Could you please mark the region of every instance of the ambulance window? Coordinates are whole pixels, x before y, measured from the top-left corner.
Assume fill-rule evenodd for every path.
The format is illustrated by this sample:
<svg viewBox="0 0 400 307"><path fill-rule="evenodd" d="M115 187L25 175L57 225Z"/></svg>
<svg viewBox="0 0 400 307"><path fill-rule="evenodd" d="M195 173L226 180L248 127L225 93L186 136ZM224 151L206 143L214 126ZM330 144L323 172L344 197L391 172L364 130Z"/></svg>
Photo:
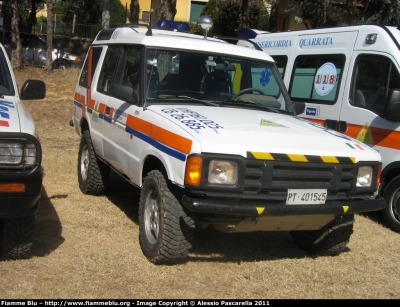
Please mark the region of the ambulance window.
<svg viewBox="0 0 400 307"><path fill-rule="evenodd" d="M96 48L92 48L92 54L88 53L86 60L83 67L81 71L81 74L79 80L79 85L85 87L90 87L90 85L87 78L88 76L88 64L90 60L92 61L91 70L91 77L90 81L92 80L94 72L95 72L102 50L103 49L100 47L94 47Z"/></svg>
<svg viewBox="0 0 400 307"><path fill-rule="evenodd" d="M288 59L288 57L286 56L272 56L273 60L274 59L277 66L278 70L281 75L281 76L283 80L284 76Z"/></svg>
<svg viewBox="0 0 400 307"><path fill-rule="evenodd" d="M97 86L97 90L105 94L110 94L111 92L111 85L113 80L116 64L117 64L118 56L121 50L121 46L109 46L107 50L107 52L104 59L102 68L101 68L99 80Z"/></svg>
<svg viewBox="0 0 400 307"><path fill-rule="evenodd" d="M306 102L326 104L332 104L336 102L340 85L343 69L345 62L345 55L333 54L331 55L314 55L300 56L296 58L289 88L289 92L292 99L300 100Z"/></svg>
<svg viewBox="0 0 400 307"><path fill-rule="evenodd" d="M378 114L383 114L384 110L384 106L389 90L393 88L400 88L400 77L395 65L387 58L382 56L366 55L360 55L357 59L354 69L350 95L350 104L368 109Z"/></svg>

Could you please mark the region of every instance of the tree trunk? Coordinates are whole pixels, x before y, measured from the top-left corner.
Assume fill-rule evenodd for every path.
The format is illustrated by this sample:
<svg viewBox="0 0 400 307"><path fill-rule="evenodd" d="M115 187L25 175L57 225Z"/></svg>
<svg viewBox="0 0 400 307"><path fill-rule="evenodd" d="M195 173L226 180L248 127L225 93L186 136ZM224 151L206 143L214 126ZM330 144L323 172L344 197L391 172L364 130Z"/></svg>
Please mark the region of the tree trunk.
<svg viewBox="0 0 400 307"><path fill-rule="evenodd" d="M38 0L31 0L31 4L30 21L30 26L29 24L30 30L33 33L37 32L35 31L36 21L36 5Z"/></svg>
<svg viewBox="0 0 400 307"><path fill-rule="evenodd" d="M139 16L140 8L139 1L137 0L132 0L130 6L130 22L133 23L138 23L139 21Z"/></svg>
<svg viewBox="0 0 400 307"><path fill-rule="evenodd" d="M162 19L169 20L173 21L177 11L176 8L176 0L160 0L159 14L159 18L160 20Z"/></svg>
<svg viewBox="0 0 400 307"><path fill-rule="evenodd" d="M21 64L21 45L20 38L19 23L19 19L18 0L11 0L11 8L12 12L11 27L12 36L11 41L11 64L14 70L15 69L20 69L22 65Z"/></svg>
<svg viewBox="0 0 400 307"><path fill-rule="evenodd" d="M110 15L109 11L110 7L110 0L103 0L103 4L102 19L102 29L108 29L110 26Z"/></svg>
<svg viewBox="0 0 400 307"><path fill-rule="evenodd" d="M53 25L53 13L54 1L56 0L47 0L47 46L46 61L46 65L45 70L49 73L53 73L52 57L52 53L53 45L52 47Z"/></svg>

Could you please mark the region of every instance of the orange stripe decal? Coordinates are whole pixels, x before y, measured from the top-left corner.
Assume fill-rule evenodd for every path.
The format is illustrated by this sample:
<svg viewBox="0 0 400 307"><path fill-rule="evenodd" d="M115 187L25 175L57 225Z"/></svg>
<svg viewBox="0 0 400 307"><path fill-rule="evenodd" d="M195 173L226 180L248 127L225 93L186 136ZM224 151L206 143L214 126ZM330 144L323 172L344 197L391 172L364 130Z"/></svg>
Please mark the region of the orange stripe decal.
<svg viewBox="0 0 400 307"><path fill-rule="evenodd" d="M370 146L372 145L384 147L393 149L400 150L400 131L395 131L393 130L374 127L369 126L370 134L371 132L372 140L373 144L366 144ZM349 122L347 130L344 134L357 140L357 138L364 126L362 125L350 124ZM306 119L324 126L324 120L320 120L307 118Z"/></svg>
<svg viewBox="0 0 400 307"><path fill-rule="evenodd" d="M147 135L168 146L186 154L190 154L192 145L192 140L183 137L177 134L171 132L158 126L152 124L148 122L132 116L128 115L126 123L127 126L138 131Z"/></svg>

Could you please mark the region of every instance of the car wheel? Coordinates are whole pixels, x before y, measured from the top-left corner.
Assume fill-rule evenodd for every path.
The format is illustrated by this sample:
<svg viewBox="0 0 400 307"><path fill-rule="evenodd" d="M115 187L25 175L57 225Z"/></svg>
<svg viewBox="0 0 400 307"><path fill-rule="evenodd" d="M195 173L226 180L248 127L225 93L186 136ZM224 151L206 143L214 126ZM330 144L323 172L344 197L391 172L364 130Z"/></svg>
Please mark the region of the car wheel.
<svg viewBox="0 0 400 307"><path fill-rule="evenodd" d="M53 64L53 69L59 69L64 70L70 67L71 65L68 61L64 60L56 60Z"/></svg>
<svg viewBox="0 0 400 307"><path fill-rule="evenodd" d="M33 237L34 227L35 215L29 215L29 216L10 218L0 219L0 254L2 259L13 260L30 257Z"/></svg>
<svg viewBox="0 0 400 307"><path fill-rule="evenodd" d="M104 194L106 190L109 179L110 173L110 168L105 163L98 159L94 151L89 131L87 129L82 135L82 136L79 148L78 161L78 176L79 186L81 190L84 194L99 195Z"/></svg>
<svg viewBox="0 0 400 307"><path fill-rule="evenodd" d="M160 171L154 170L149 173L145 179L143 185L141 192L139 206L139 241L144 255L152 262L156 264L167 263L176 263L186 260L193 236L194 224L193 220L188 216L176 197L170 190L164 177Z"/></svg>
<svg viewBox="0 0 400 307"><path fill-rule="evenodd" d="M389 182L384 192L384 197L386 201L386 206L383 210L383 215L386 225L392 229L392 230L400 233L400 176L397 176Z"/></svg>
<svg viewBox="0 0 400 307"><path fill-rule="evenodd" d="M353 232L354 217L353 213L339 217L323 227L319 230L311 231L292 231L291 234L296 244L311 254L320 255L338 255L345 249L350 237Z"/></svg>

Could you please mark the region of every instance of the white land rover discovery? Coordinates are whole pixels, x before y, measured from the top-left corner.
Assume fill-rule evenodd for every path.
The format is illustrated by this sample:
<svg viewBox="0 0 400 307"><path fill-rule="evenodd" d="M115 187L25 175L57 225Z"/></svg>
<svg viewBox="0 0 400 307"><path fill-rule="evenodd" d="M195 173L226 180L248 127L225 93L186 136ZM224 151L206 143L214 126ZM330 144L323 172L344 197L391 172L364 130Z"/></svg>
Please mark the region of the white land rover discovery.
<svg viewBox="0 0 400 307"><path fill-rule="evenodd" d="M23 85L19 94L17 85L5 48L0 43L0 259L16 259L30 257L35 216L38 208L42 189L42 181L43 173L41 163L42 153L33 119L20 100L27 99L44 99L46 90L44 82L39 80L27 80Z"/></svg>
<svg viewBox="0 0 400 307"><path fill-rule="evenodd" d="M222 232L290 231L299 246L314 254L338 254L345 248L353 231L354 214L385 208L385 200L375 196L381 167L381 159L378 153L358 141L296 116L304 110L304 104L292 104L272 58L263 52L230 44L223 40L184 32L190 28L181 23L161 21L157 30L136 25L100 31L89 49L76 87L71 124L81 138L78 159L78 179L81 192L88 194L100 194L106 191L111 168L141 190L139 205L139 240L144 255L154 263L172 263L187 259L195 227L213 226ZM199 26L206 30L211 26L213 20L203 15L199 20Z"/></svg>

